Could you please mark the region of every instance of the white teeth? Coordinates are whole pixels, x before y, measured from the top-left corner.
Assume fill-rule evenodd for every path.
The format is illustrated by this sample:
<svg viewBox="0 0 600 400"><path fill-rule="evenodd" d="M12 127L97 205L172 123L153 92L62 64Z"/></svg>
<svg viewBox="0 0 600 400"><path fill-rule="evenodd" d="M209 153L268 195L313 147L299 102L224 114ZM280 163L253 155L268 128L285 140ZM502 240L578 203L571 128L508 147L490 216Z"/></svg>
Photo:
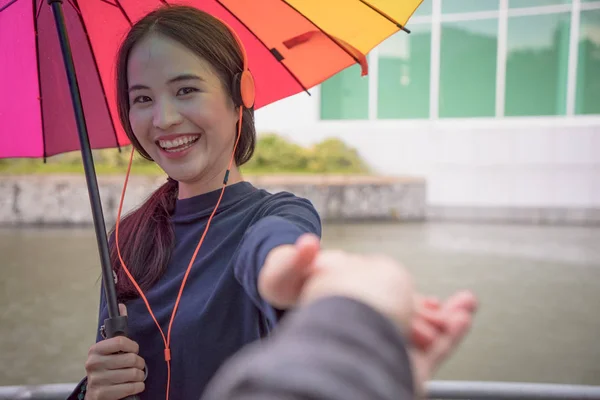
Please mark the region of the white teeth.
<svg viewBox="0 0 600 400"><path fill-rule="evenodd" d="M177 147L189 144L190 146L185 146L185 148L190 147L193 143L199 139L199 136L193 135L195 136L187 136L178 138L174 140L160 140L158 141L161 148L168 150ZM184 149L177 149L178 152Z"/></svg>
<svg viewBox="0 0 600 400"><path fill-rule="evenodd" d="M164 149L165 151L173 153L182 151L187 149L193 145L193 143L191 143L182 147L178 147L174 149Z"/></svg>

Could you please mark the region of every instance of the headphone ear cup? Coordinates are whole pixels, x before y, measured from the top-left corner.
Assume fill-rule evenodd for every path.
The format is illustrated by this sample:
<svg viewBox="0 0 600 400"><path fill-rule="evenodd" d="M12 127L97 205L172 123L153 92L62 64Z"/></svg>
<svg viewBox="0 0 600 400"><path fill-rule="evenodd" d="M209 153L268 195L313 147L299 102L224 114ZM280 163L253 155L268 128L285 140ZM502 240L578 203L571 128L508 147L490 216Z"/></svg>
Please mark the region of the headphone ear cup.
<svg viewBox="0 0 600 400"><path fill-rule="evenodd" d="M247 109L253 108L255 101L255 83L252 74L247 70L242 73L240 81L240 91L242 102Z"/></svg>
<svg viewBox="0 0 600 400"><path fill-rule="evenodd" d="M242 106L248 109L252 108L254 106L255 96L255 86L253 77L250 71L246 70L241 73L237 73L234 77L232 85L232 96L234 101L237 106Z"/></svg>

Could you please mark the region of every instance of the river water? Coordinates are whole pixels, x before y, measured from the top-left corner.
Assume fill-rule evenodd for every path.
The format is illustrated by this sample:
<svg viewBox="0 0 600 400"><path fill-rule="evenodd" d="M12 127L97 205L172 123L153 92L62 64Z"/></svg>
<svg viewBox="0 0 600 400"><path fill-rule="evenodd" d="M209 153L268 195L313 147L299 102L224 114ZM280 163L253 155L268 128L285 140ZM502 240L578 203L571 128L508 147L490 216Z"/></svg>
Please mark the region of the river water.
<svg viewBox="0 0 600 400"><path fill-rule="evenodd" d="M461 288L470 288L477 294L482 304L472 332L457 354L440 370L434 379L487 380L600 385L600 228L439 224L358 224L324 225L323 247L362 252L384 252L402 262L414 275L419 289L425 293L443 297ZM0 385L11 385L76 382L83 376L87 351L95 336L100 273L93 229L24 229L4 228L0 233Z"/></svg>

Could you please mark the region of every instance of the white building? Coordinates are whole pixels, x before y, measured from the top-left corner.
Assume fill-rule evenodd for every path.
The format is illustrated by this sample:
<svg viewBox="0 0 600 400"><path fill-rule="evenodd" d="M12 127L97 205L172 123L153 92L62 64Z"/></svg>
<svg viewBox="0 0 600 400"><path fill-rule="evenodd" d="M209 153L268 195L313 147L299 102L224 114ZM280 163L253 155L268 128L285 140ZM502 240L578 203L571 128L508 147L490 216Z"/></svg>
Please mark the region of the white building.
<svg viewBox="0 0 600 400"><path fill-rule="evenodd" d="M434 216L472 216L581 222L600 221L600 0L425 0L407 25L412 34L400 32L383 43L369 55L369 75L361 79L358 65L351 67L311 91L312 96L302 93L259 110L256 115L259 132L276 132L302 144L310 144L334 136L357 148L374 169L383 174L423 176L427 181L428 201Z"/></svg>

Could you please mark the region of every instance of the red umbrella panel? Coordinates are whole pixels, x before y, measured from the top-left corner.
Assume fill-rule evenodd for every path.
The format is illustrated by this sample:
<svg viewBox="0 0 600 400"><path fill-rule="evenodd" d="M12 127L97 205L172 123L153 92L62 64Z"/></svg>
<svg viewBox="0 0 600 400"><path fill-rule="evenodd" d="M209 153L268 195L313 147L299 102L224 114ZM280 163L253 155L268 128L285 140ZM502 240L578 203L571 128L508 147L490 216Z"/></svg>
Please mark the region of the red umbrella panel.
<svg viewBox="0 0 600 400"><path fill-rule="evenodd" d="M80 149L77 122L71 102L71 94L61 52L61 46L52 9L48 3L57 0L0 0L0 94L0 158L21 157L46 157ZM256 85L256 109L281 99L309 89L355 63L362 65L363 74L367 73L366 57L346 41L334 37L323 31L288 3L278 0L249 1L245 0L189 0L177 2L194 6L222 19L236 31L244 44ZM91 148L96 149L124 146L129 142L118 120L115 91L115 62L119 45L132 23L156 8L166 4L163 0L61 0L76 77Z"/></svg>

